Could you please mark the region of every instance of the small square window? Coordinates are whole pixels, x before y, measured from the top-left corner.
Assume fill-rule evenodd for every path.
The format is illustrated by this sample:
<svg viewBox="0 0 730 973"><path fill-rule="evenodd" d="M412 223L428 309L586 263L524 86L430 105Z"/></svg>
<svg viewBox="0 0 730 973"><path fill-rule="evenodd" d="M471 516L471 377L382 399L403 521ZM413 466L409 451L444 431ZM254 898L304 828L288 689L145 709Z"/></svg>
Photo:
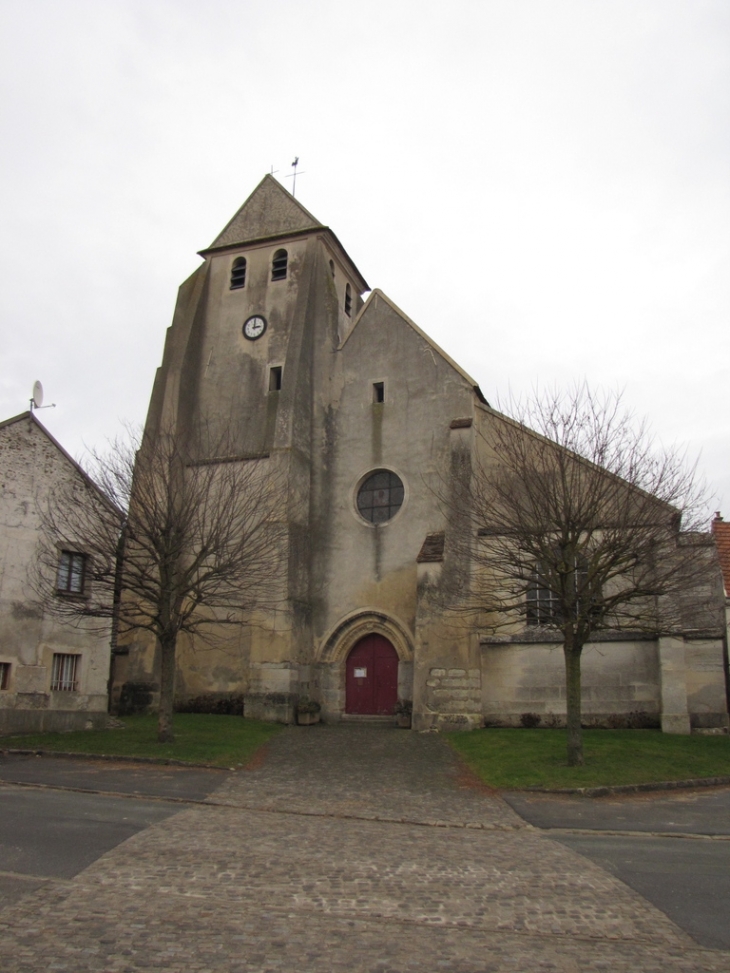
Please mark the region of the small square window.
<svg viewBox="0 0 730 973"><path fill-rule="evenodd" d="M51 686L51 691L61 691L74 692L78 690L78 661L81 656L74 654L66 654L54 653L52 665Z"/></svg>
<svg viewBox="0 0 730 973"><path fill-rule="evenodd" d="M86 556L80 553L68 551L62 551L60 556L57 577L57 591L66 594L82 594L84 590L86 570Z"/></svg>
<svg viewBox="0 0 730 973"><path fill-rule="evenodd" d="M0 690L8 690L9 683L11 664L7 662L0 662Z"/></svg>
<svg viewBox="0 0 730 973"><path fill-rule="evenodd" d="M384 403L385 397L384 382L374 382L373 385L373 403L378 404Z"/></svg>
<svg viewBox="0 0 730 973"><path fill-rule="evenodd" d="M271 366L269 373L269 391L277 391L281 390L282 384L282 366Z"/></svg>

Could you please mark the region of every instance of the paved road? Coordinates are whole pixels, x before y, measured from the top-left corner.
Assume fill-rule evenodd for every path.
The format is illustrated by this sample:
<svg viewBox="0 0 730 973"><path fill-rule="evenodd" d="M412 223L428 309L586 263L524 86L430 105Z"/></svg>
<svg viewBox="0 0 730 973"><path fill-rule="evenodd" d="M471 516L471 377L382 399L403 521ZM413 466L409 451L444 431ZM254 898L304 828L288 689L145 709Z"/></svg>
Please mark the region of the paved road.
<svg viewBox="0 0 730 973"><path fill-rule="evenodd" d="M221 770L106 760L84 760L77 758L12 754L0 754L0 780L9 783L37 784L54 787L60 787L161 798L168 798L192 801L203 799L226 779L230 772Z"/></svg>
<svg viewBox="0 0 730 973"><path fill-rule="evenodd" d="M556 840L605 868L658 907L702 945L730 950L730 842L666 839L652 837L563 836Z"/></svg>
<svg viewBox="0 0 730 973"><path fill-rule="evenodd" d="M139 831L178 812L182 801L202 800L227 777L225 772L117 762L0 754L0 780L7 785L0 789L0 909L52 881L72 878L103 855ZM109 792L163 799L155 802L109 796ZM83 790L108 792L104 796Z"/></svg>
<svg viewBox="0 0 730 973"><path fill-rule="evenodd" d="M507 793L503 795L512 808L529 822L543 829L556 828L586 829L594 831L635 831L658 834L698 834L712 836L730 836L730 787L719 787L649 792L638 794L622 794L593 799L569 795L552 795L525 793Z"/></svg>
<svg viewBox="0 0 730 973"><path fill-rule="evenodd" d="M504 795L507 801L525 820L542 829L547 829L555 839L605 868L658 907L704 946L730 949L730 787L609 796L597 799L567 796L514 793Z"/></svg>
<svg viewBox="0 0 730 973"><path fill-rule="evenodd" d="M9 973L45 973L49 971L128 973L151 969L180 973L271 973L285 969L310 973L350 971L374 973L496 973L533 970L667 973L730 970L730 952L701 946L684 929L605 868L545 833L530 825L503 800L475 784L440 737L379 728L350 726L288 729L269 744L268 756L254 769L230 775L207 799L138 831L66 882L50 882L0 912L0 969Z"/></svg>
<svg viewBox="0 0 730 973"><path fill-rule="evenodd" d="M56 879L70 879L120 843L151 824L164 819L179 810L179 806L48 790L37 790L3 787L0 791L0 909L28 892Z"/></svg>

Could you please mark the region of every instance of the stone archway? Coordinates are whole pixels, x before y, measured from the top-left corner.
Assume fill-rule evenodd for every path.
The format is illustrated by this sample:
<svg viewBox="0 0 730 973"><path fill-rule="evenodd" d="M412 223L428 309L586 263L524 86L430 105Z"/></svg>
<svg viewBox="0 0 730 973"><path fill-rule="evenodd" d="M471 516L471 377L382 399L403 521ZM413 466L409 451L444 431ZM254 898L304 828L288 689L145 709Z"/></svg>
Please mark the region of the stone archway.
<svg viewBox="0 0 730 973"><path fill-rule="evenodd" d="M412 698L413 666L413 649L410 635L401 623L382 612L366 609L352 613L340 621L321 644L316 663L322 692L323 716L338 720L347 710L347 660L357 645L374 636L379 636L388 643L397 656L397 695L408 699Z"/></svg>
<svg viewBox="0 0 730 973"><path fill-rule="evenodd" d="M317 656L317 663L340 663L345 660L356 643L365 636L371 634L380 634L390 641L401 662L413 662L412 638L402 624L383 612L368 609L364 609L350 614L340 621L321 644L320 650Z"/></svg>

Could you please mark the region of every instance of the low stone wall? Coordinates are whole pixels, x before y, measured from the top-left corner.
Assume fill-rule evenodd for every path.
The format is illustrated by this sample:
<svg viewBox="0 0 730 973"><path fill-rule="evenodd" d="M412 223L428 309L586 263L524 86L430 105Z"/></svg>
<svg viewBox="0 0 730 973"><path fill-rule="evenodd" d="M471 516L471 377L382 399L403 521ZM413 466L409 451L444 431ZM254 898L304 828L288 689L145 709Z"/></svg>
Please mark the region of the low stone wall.
<svg viewBox="0 0 730 973"><path fill-rule="evenodd" d="M558 642L486 644L482 645L482 704L485 724L495 726L561 726L566 723L565 672L562 646ZM594 643L585 648L581 659L583 725L609 728L650 727L659 725L661 710L661 695L656 641L650 640Z"/></svg>
<svg viewBox="0 0 730 973"><path fill-rule="evenodd" d="M593 642L585 647L581 661L583 726L607 728L651 728L660 726L667 732L690 732L690 728L721 728L728 725L721 643L713 639L622 639L614 638ZM565 672L562 646L558 641L532 642L499 642L495 640L482 643L482 709L485 724L493 726L534 726L557 727L565 725Z"/></svg>
<svg viewBox="0 0 730 973"><path fill-rule="evenodd" d="M107 725L108 715L105 707L103 711L87 712L40 709L32 710L6 709L0 710L0 735L8 735L47 732L64 732L95 729L103 729Z"/></svg>

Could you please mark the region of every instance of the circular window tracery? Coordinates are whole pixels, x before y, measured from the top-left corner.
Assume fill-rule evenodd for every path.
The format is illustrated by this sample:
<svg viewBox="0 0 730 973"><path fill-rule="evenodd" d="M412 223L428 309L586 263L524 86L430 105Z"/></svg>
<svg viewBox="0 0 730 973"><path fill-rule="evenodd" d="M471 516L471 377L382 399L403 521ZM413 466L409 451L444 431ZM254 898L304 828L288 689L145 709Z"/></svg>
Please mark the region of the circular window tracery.
<svg viewBox="0 0 730 973"><path fill-rule="evenodd" d="M357 509L361 516L366 520L374 524L379 524L387 522L394 516L403 504L404 496L404 486L400 478L393 471L381 469L376 471L367 477L359 488L357 496Z"/></svg>

